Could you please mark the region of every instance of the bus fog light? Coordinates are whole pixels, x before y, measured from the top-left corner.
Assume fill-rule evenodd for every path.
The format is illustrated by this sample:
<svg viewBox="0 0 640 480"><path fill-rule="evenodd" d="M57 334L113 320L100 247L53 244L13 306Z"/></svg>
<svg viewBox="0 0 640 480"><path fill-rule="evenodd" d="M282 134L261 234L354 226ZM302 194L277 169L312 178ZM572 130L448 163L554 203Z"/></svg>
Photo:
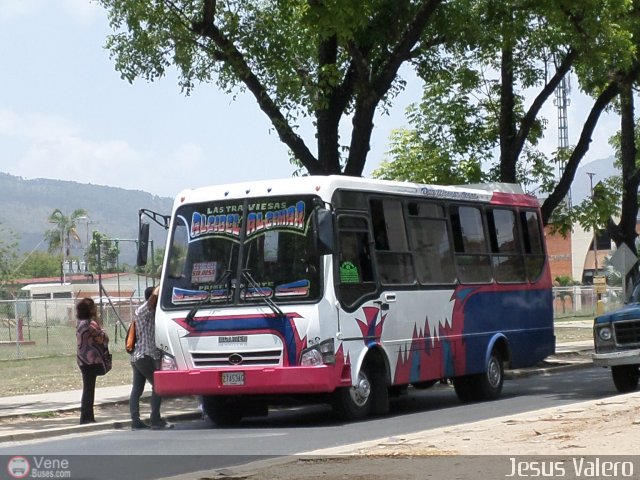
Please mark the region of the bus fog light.
<svg viewBox="0 0 640 480"><path fill-rule="evenodd" d="M601 340L606 341L607 341L611 340L612 336L612 332L610 327L604 327L600 329L599 328L598 334Z"/></svg>
<svg viewBox="0 0 640 480"><path fill-rule="evenodd" d="M310 349L302 353L301 360L301 365L306 366L315 366L323 364L323 359L322 355L318 350L314 348L315 349Z"/></svg>

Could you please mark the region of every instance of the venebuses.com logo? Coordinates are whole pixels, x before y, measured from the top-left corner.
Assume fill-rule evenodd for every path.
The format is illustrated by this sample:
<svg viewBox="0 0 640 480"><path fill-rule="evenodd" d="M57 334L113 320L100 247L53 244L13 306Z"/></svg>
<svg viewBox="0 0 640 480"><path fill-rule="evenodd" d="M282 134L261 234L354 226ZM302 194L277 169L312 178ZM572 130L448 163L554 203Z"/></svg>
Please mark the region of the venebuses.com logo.
<svg viewBox="0 0 640 480"><path fill-rule="evenodd" d="M27 478L45 478L68 479L72 477L71 473L70 460L66 458L62 458L41 456L33 456L28 458L24 456L14 456L9 458L7 465L7 471L12 478L20 479Z"/></svg>
<svg viewBox="0 0 640 480"><path fill-rule="evenodd" d="M20 479L25 478L29 475L31 468L29 461L25 457L19 456L14 456L9 459L7 466L7 470L9 474L14 478Z"/></svg>

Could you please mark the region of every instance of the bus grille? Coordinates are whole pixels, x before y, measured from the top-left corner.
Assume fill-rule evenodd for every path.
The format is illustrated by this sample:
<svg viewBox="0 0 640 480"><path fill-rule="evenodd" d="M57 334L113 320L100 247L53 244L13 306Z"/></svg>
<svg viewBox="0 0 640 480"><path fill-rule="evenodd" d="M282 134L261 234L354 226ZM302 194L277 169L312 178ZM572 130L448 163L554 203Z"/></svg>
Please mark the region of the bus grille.
<svg viewBox="0 0 640 480"><path fill-rule="evenodd" d="M194 366L199 368L208 367L245 366L271 366L280 364L281 354L281 349L275 349L271 350L252 351L232 352L190 352Z"/></svg>
<svg viewBox="0 0 640 480"><path fill-rule="evenodd" d="M623 347L633 347L640 346L640 320L634 320L632 321L624 321L614 322L616 344Z"/></svg>

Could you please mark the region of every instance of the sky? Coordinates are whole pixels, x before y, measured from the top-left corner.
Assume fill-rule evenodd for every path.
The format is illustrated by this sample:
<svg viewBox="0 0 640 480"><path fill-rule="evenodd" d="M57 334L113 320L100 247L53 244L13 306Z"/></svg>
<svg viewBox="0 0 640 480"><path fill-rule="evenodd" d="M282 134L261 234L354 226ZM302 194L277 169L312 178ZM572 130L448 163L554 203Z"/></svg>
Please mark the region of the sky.
<svg viewBox="0 0 640 480"><path fill-rule="evenodd" d="M151 83L141 79L131 84L121 78L103 45L110 32L105 9L87 0L0 0L0 171L28 179L39 178L66 180L145 191L156 195L172 197L184 189L207 185L292 176L294 169L289 163L287 150L249 93L234 98L210 84L200 85L187 97L181 92L173 71L164 78ZM409 86L396 100L390 115L377 115L365 177L384 159L391 130L406 125L404 113L406 106L420 99L420 85L410 78ZM613 155L607 139L618 129L619 120L609 114L597 127L590 150L583 163ZM575 145L582 124L592 102L580 94L575 85L570 95L569 120L569 142ZM551 153L557 146L557 111L550 100L542 114L549 120L549 132L542 145L543 152ZM303 135L308 147L314 148L313 131ZM586 176L577 182L589 182Z"/></svg>

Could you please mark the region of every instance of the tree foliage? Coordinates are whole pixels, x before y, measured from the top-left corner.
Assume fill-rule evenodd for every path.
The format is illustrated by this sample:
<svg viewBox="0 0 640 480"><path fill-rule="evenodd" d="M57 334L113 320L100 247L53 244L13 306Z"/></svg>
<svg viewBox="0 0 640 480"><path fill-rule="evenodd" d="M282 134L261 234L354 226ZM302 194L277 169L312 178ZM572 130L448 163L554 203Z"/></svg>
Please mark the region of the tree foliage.
<svg viewBox="0 0 640 480"><path fill-rule="evenodd" d="M16 271L16 277L21 278L38 278L53 277L59 275L61 267L59 255L53 254L49 252L39 251L33 251L24 255Z"/></svg>
<svg viewBox="0 0 640 480"><path fill-rule="evenodd" d="M616 107L623 116L621 160L627 167L621 183L622 201L620 224L609 224L613 237L628 244L635 233L637 179L635 167L635 144L630 143L629 124L633 124L633 104L627 100L640 72L637 52L639 0L450 0L241 0L98 0L107 10L114 33L106 42L121 76L132 83L135 79L155 80L176 66L180 85L187 94L199 84L213 84L231 94L248 90L298 164L309 174L362 174L366 159L375 115L385 111L405 84L398 74L402 65L415 69L424 83L423 101L407 112L411 127L392 132L390 158L375 172L375 176L433 183L462 183L489 180L523 183L528 190L548 195L542 206L543 221L565 229L576 216L600 215L599 210L566 212L564 202L602 112ZM548 122L539 114L570 70L577 76L580 88L594 99L576 144L547 157L537 149ZM315 149L299 134L302 122L311 122L315 130ZM350 138L345 141L339 136L346 120L352 123ZM610 201L616 190L600 195Z"/></svg>
<svg viewBox="0 0 640 480"><path fill-rule="evenodd" d="M455 29L464 16L467 26L462 35L448 34L437 56L424 56L420 71L425 83L423 101L409 111L410 128L392 134L390 154L393 161L387 161L374 175L388 178L411 179L405 174L419 171L422 178L444 183L452 180L445 172L452 172L454 180L467 173L466 182L476 182L478 178L521 183L529 190L549 194L542 207L544 222L548 223L554 210L560 210L553 220L561 219L563 203L580 161L588 150L594 128L602 112L611 106L624 83L637 77L635 33L636 17L634 2L623 0L601 2L596 0L527 2L519 0L471 0L448 3L450 29ZM577 73L581 88L594 97L593 107L585 119L578 144L566 150L558 150L553 158L548 158L536 148L548 123L539 113L571 68ZM558 181L554 176L556 171L563 172Z"/></svg>
<svg viewBox="0 0 640 480"><path fill-rule="evenodd" d="M79 208L74 210L71 214L66 215L59 209L55 209L48 218L48 222L55 225L55 227L46 231L44 237L48 244L49 252L53 252L59 249L61 253L61 257L64 259L68 258L73 244L81 244L81 239L79 235L77 223L79 219L87 218L87 212L84 208Z"/></svg>
<svg viewBox="0 0 640 480"><path fill-rule="evenodd" d="M85 257L89 270L93 272L110 273L118 273L123 270L119 267L119 245L105 234L94 229L90 243L86 251Z"/></svg>
<svg viewBox="0 0 640 480"><path fill-rule="evenodd" d="M8 229L7 229L0 224L0 284L4 284L14 278L17 256L17 239L15 233Z"/></svg>
<svg viewBox="0 0 640 480"><path fill-rule="evenodd" d="M245 90L252 94L261 110L267 115L279 137L309 174L335 174L360 175L365 165L375 114L385 110L405 83L398 75L399 69L440 42L438 27L446 22L441 14L443 0L283 0L266 2L258 0L98 0L108 11L111 26L115 33L108 38L107 45L123 78L131 82L137 79L154 80L163 76L172 64L177 68L180 85L187 93L199 83L213 83L229 93ZM306 118L313 123L316 138L315 153L299 134L297 127ZM353 124L349 142L341 142L339 130L342 120Z"/></svg>

